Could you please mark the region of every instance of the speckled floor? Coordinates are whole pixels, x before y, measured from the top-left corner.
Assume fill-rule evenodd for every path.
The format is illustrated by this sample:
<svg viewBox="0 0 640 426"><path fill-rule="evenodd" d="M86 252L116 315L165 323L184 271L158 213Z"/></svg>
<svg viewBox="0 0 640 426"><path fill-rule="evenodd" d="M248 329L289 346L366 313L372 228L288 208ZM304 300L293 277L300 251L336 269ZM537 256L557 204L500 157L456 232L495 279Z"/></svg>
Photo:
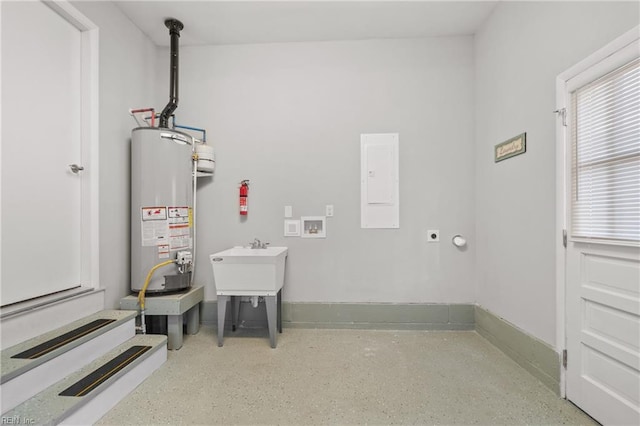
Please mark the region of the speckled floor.
<svg viewBox="0 0 640 426"><path fill-rule="evenodd" d="M104 425L145 424L222 424L226 425L281 424L299 425L318 424L496 424L512 425L533 424L596 424L572 404L559 398L475 332L446 332L286 329L279 337L277 350L270 349L267 336L226 337L224 347L217 348L214 327L203 326L197 335L186 336L183 348L178 351L170 351L166 364L98 422Z"/></svg>

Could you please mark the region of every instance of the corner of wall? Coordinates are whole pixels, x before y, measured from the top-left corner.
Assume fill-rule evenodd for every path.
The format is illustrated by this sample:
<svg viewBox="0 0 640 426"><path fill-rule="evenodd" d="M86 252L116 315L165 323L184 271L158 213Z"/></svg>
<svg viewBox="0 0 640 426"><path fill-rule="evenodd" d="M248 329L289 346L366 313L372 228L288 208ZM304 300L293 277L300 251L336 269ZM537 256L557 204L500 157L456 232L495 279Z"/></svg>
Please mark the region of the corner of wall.
<svg viewBox="0 0 640 426"><path fill-rule="evenodd" d="M555 346L557 332L556 247L559 237L556 226L556 164L555 119L552 112L555 108L555 80L557 75L638 23L638 2L499 2L474 37L475 142L476 148L475 194L476 210L476 301L542 341ZM498 163L494 163L493 152L495 145L523 132L527 134L526 153Z"/></svg>
<svg viewBox="0 0 640 426"><path fill-rule="evenodd" d="M477 332L509 357L539 380L556 394L560 396L560 371L561 365L560 356L553 347L529 334L491 312L476 304L475 309L475 324Z"/></svg>

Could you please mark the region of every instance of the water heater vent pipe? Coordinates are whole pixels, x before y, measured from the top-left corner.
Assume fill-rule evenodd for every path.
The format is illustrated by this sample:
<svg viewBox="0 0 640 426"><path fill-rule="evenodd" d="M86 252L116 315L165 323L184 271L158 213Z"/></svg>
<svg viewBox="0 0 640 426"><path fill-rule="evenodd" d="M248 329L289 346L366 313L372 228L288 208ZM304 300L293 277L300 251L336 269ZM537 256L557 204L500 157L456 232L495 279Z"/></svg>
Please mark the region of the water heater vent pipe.
<svg viewBox="0 0 640 426"><path fill-rule="evenodd" d="M164 128L168 128L168 119L176 109L178 105L178 86L179 76L178 72L179 64L179 42L180 32L184 27L182 23L175 19L167 19L165 22L165 26L169 29L170 35L170 100L161 113L159 127Z"/></svg>

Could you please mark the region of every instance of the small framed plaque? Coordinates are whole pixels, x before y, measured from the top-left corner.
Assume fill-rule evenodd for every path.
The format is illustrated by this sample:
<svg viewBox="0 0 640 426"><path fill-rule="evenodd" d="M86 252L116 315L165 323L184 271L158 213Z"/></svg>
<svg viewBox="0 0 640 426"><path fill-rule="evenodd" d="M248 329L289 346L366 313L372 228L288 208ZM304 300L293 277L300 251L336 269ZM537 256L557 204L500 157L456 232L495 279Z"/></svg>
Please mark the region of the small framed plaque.
<svg viewBox="0 0 640 426"><path fill-rule="evenodd" d="M495 145L494 156L496 163L518 155L522 154L526 152L526 132L519 135L497 145Z"/></svg>

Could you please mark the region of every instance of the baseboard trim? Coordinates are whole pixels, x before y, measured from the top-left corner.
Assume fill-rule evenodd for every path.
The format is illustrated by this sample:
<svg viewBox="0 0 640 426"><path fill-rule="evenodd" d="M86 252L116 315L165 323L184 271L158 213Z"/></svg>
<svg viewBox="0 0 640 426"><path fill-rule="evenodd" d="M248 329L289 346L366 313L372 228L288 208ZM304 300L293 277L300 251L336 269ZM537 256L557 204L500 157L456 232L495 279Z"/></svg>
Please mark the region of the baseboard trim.
<svg viewBox="0 0 640 426"><path fill-rule="evenodd" d="M474 304L397 304L375 303L313 303L283 302L282 311L282 319L283 327L292 328L362 329L411 330L475 330L474 314ZM253 309L248 302L242 302L240 323L244 327L266 327L266 315L263 303ZM207 324L217 324L217 301L205 301L202 305L202 323ZM227 309L226 328L230 327L230 309Z"/></svg>
<svg viewBox="0 0 640 426"><path fill-rule="evenodd" d="M475 305L475 323L476 331L544 384L560 397L560 372L561 364L560 355L550 345L534 337L482 307Z"/></svg>

